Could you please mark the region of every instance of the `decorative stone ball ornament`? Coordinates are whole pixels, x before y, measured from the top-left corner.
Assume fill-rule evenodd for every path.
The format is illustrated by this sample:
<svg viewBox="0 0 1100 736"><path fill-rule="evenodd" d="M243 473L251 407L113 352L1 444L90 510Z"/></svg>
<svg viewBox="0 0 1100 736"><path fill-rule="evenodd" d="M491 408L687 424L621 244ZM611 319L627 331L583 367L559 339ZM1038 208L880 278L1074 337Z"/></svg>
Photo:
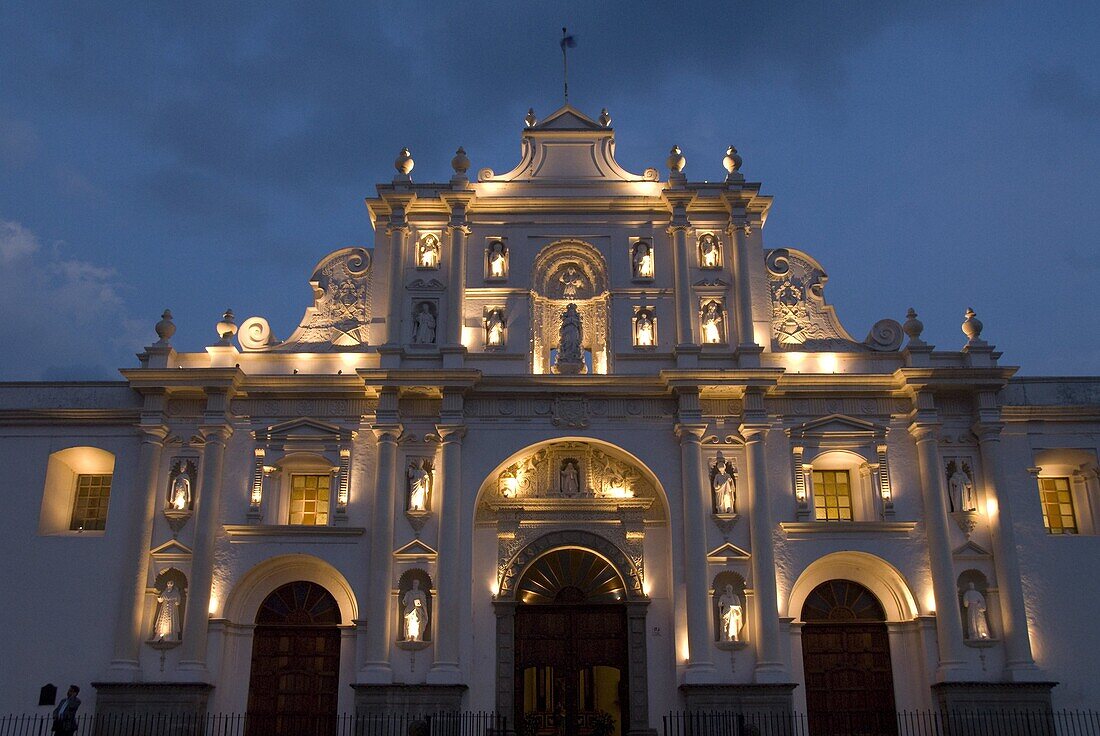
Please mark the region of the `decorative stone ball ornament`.
<svg viewBox="0 0 1100 736"><path fill-rule="evenodd" d="M906 320L903 324L903 330L908 337L910 345L925 345L924 341L920 339L924 326L922 322L917 318L918 316L914 308L910 307L907 312Z"/></svg>
<svg viewBox="0 0 1100 736"><path fill-rule="evenodd" d="M976 318L976 312L971 308L967 308L965 315L966 318L962 324L961 329L968 339L968 343L973 344L980 342L980 338L983 327L983 323Z"/></svg>
<svg viewBox="0 0 1100 736"><path fill-rule="evenodd" d="M727 148L726 153L723 159L723 165L727 171L727 179L739 178L739 170L743 162L742 158L739 156L735 147L731 145Z"/></svg>
<svg viewBox="0 0 1100 736"><path fill-rule="evenodd" d="M414 167L414 161L408 148L404 147L400 152L394 163L394 167L399 174L406 176L410 174Z"/></svg>
<svg viewBox="0 0 1100 736"><path fill-rule="evenodd" d="M224 313L221 320L217 323L216 330L222 342L228 344L231 339L236 335L238 328L235 322L234 314L231 309L227 309Z"/></svg>
<svg viewBox="0 0 1100 736"><path fill-rule="evenodd" d="M154 327L159 339L157 344L162 345L167 345L176 331L176 327L172 320L173 318L170 309L165 309L160 320Z"/></svg>
<svg viewBox="0 0 1100 736"><path fill-rule="evenodd" d="M466 154L463 147L459 147L457 150L455 155L451 162L452 167L456 174L461 175L465 175L470 166L470 161Z"/></svg>
<svg viewBox="0 0 1100 736"><path fill-rule="evenodd" d="M670 154L667 160L667 165L670 171L677 174L682 173L686 165L686 159L683 155L679 145L675 145L670 149Z"/></svg>

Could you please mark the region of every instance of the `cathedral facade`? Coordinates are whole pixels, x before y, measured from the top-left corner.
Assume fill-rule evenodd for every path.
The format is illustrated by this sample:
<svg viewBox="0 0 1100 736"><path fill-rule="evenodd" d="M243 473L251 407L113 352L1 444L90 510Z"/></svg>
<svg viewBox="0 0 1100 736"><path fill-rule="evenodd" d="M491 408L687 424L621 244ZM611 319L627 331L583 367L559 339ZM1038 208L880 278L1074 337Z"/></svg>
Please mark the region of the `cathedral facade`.
<svg viewBox="0 0 1100 736"><path fill-rule="evenodd" d="M81 682L96 712L327 713L493 710L537 731L565 718L580 734L606 712L617 734L650 732L667 711L694 708L776 712L879 714L921 709L1096 707L1100 689L1083 656L1100 642L1088 613L1097 597L1084 582L1100 570L1100 379L1019 378L983 336L983 323L967 309L957 349L923 342L920 318L882 319L861 339L846 330L825 297L826 272L810 253L763 243L772 199L744 177L736 149L725 152L723 181L688 181L684 153L674 147L663 167L633 174L616 163L614 129L606 110L596 120L567 105L543 120L529 112L515 169L474 171L460 148L448 183L419 183L407 149L395 161L396 175L367 200L376 246L338 250L321 259L308 280L314 297L295 333L280 341L264 318L223 315L205 352L176 352L171 313L120 383L0 384L0 458L10 474L3 526L9 611L0 697L7 712L30 710L41 683Z"/></svg>

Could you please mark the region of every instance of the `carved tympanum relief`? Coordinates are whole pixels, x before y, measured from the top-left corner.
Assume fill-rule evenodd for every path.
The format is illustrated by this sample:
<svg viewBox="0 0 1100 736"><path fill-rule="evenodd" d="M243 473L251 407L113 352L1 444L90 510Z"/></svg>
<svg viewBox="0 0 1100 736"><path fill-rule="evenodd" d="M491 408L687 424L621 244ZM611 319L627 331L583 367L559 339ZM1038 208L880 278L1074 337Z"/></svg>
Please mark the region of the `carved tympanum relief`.
<svg viewBox="0 0 1100 736"><path fill-rule="evenodd" d="M874 325L867 338L860 344L842 326L833 307L825 303L824 286L828 278L822 267L811 256L796 250L782 248L766 251L766 262L772 306L772 332L773 350L850 352L863 350L892 351L900 348L903 338L903 332L900 324L890 319L881 320Z"/></svg>
<svg viewBox="0 0 1100 736"><path fill-rule="evenodd" d="M498 493L505 498L599 498L622 499L633 498L637 494L651 497L653 489L637 469L590 444L579 442L562 442L547 446L508 466L498 474Z"/></svg>
<svg viewBox="0 0 1100 736"><path fill-rule="evenodd" d="M266 318L253 316L241 324L237 337L243 351L260 351L315 352L341 348L348 348L368 344L368 331L371 320L369 297L371 266L371 253L363 248L347 248L333 252L319 263L310 279L314 294L314 305L308 308L297 330L283 343L274 338Z"/></svg>

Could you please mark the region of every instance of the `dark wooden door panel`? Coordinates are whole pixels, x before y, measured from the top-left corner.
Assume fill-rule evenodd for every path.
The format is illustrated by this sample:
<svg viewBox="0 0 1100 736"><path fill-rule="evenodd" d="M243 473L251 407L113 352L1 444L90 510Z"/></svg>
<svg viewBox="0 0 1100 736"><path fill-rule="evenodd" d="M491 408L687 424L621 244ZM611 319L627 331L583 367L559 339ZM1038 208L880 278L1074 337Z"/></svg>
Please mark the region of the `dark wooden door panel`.
<svg viewBox="0 0 1100 736"><path fill-rule="evenodd" d="M849 734L888 735L896 733L896 718L888 635L884 623L806 623L802 631L802 639L808 715L811 734L845 733Z"/></svg>
<svg viewBox="0 0 1100 736"><path fill-rule="evenodd" d="M330 733L334 727L337 709L339 675L340 633L336 627L317 627L259 626L254 631L248 710L248 736L310 736Z"/></svg>

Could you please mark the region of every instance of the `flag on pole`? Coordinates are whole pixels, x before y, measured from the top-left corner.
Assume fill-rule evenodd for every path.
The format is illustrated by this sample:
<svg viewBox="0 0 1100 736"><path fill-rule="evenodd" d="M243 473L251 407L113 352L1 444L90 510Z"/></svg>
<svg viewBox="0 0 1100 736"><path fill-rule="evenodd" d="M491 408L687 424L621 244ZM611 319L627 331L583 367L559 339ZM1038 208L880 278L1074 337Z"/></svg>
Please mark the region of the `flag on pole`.
<svg viewBox="0 0 1100 736"><path fill-rule="evenodd" d="M568 102L568 82L567 49L577 47L576 37L567 33L567 27L562 27L562 38L560 42L560 46L563 54L563 88L565 101Z"/></svg>

